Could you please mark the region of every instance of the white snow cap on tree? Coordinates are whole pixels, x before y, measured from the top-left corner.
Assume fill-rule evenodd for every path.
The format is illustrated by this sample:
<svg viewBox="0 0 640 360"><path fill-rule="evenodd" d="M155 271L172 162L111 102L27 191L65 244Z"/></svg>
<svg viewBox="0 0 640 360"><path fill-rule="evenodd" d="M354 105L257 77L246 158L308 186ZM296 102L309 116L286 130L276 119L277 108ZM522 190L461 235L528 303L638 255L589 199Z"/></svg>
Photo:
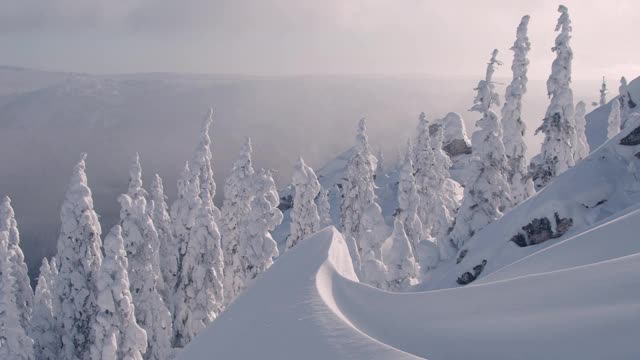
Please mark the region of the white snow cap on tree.
<svg viewBox="0 0 640 360"><path fill-rule="evenodd" d="M496 67L502 64L501 62L497 60L498 50L494 49L486 71L485 79L479 81L478 85L475 89L477 92L473 107L470 110L484 113L488 112L493 105L500 105L499 95L495 91L495 85L492 80L493 75Z"/></svg>
<svg viewBox="0 0 640 360"><path fill-rule="evenodd" d="M86 154L82 154L80 161L75 165L68 189L61 210L61 218L62 224L57 246L57 258L59 262L59 270L53 291L54 295L54 313L58 321L58 327L62 340L60 358L67 360L88 359L90 345L93 341L90 334L98 309L96 298L95 279L102 263L101 238L101 229L97 214L93 208L92 193L88 186L85 170L85 164Z"/></svg>
<svg viewBox="0 0 640 360"><path fill-rule="evenodd" d="M283 213L277 208L279 198L273 178L270 172L262 169L255 175L252 188L254 195L250 203L250 211L241 226L240 237L240 261L243 281L241 290L251 285L255 278L270 267L273 263L273 258L279 256L277 245L270 233L283 221Z"/></svg>
<svg viewBox="0 0 640 360"><path fill-rule="evenodd" d="M556 58L553 62L551 74L547 82L547 88L551 101L542 124L535 133L543 132L545 136L538 162L532 162L530 172L536 188L540 189L547 185L552 179L574 165L576 136L573 99L573 93L570 85L573 54L570 43L572 29L568 9L561 4L557 10L561 13L556 26L556 31L561 31L555 41L555 45L552 49L556 54Z"/></svg>
<svg viewBox="0 0 640 360"><path fill-rule="evenodd" d="M590 147L587 140L586 135L586 105L584 101L580 101L576 104L575 115L576 136L577 142L576 140L575 160L576 162L583 159L588 155L590 151Z"/></svg>
<svg viewBox="0 0 640 360"><path fill-rule="evenodd" d="M602 83L600 91L600 95L599 104L601 106L606 105L607 101L606 96L608 92L607 93L607 88L605 78L603 75Z"/></svg>
<svg viewBox="0 0 640 360"><path fill-rule="evenodd" d="M437 177L434 165L436 161L430 138L430 126L428 121L424 112L419 115L419 122L417 128L417 136L410 155L413 157L413 165L415 177L416 188L420 198L418 214L423 226L424 235L428 235L431 229L432 225L433 208L436 201L436 193L437 189L432 188L433 184L430 182ZM406 155L401 164L406 164ZM408 145L407 153L411 149Z"/></svg>
<svg viewBox="0 0 640 360"><path fill-rule="evenodd" d="M130 170L131 176L129 186L129 194L134 194L133 198L124 194L119 196L118 200L121 205L120 217L125 250L127 254L130 272L129 276L131 292L135 306L135 313L138 324L146 331L148 344L144 358L154 360L166 359L170 355L172 327L170 313L161 296L163 282L159 262L159 244L158 235L148 211L145 197L146 191L141 188L142 182L140 178L140 164L136 155Z"/></svg>
<svg viewBox="0 0 640 360"><path fill-rule="evenodd" d="M10 256L11 269L14 280L16 303L21 325L24 329L30 328L30 322L34 295L30 283L27 266L24 259L24 255L20 245L20 238L14 211L11 205L11 201L9 197L5 196L0 203L0 231L5 231L9 234L8 243L8 248Z"/></svg>
<svg viewBox="0 0 640 360"><path fill-rule="evenodd" d="M43 258L37 282L34 298L30 334L34 341L35 358L39 360L54 360L59 359L58 352L60 344L53 311L52 290L54 283L54 278L47 258Z"/></svg>
<svg viewBox="0 0 640 360"><path fill-rule="evenodd" d="M329 201L329 191L327 190L321 189L317 198L317 204L318 212L320 220L320 227L323 228L332 224L333 222L331 216L331 212L330 214L331 209Z"/></svg>
<svg viewBox="0 0 640 360"><path fill-rule="evenodd" d="M613 101L612 103L610 112L608 118L607 138L610 139L619 133L621 129L621 109L620 102Z"/></svg>
<svg viewBox="0 0 640 360"><path fill-rule="evenodd" d="M418 270L409 240L404 230L404 226L400 220L396 218L394 222L394 228L391 236L387 241L391 242L388 253L385 254L384 261L388 270L388 289L392 291L400 291L405 289L416 281L417 274Z"/></svg>
<svg viewBox="0 0 640 360"><path fill-rule="evenodd" d="M407 153L404 160L402 167L399 174L398 191L398 208L396 218L404 224L404 228L411 245L412 251L415 252L418 243L424 238L423 229L423 225L418 215L418 211L420 204L420 198L417 191L412 161L409 153Z"/></svg>
<svg viewBox="0 0 640 360"><path fill-rule="evenodd" d="M174 322L177 347L184 347L222 311L224 293L221 279L223 264L222 251L219 231L208 207L210 203L206 197L208 193L204 193L205 197L201 203L198 197L199 178L194 174L190 180L188 192L193 200L198 204L193 225L190 231L187 248L181 263L181 267L174 297Z"/></svg>
<svg viewBox="0 0 640 360"><path fill-rule="evenodd" d="M243 287L242 268L240 261L240 245L245 246L239 243L241 222L245 221L250 209L250 202L253 195L252 180L255 173L251 161L252 150L250 138L246 138L239 159L235 161L230 176L226 179L224 189L224 200L221 212L220 230L222 237L222 242L224 262L224 272L225 306L232 302Z"/></svg>
<svg viewBox="0 0 640 360"><path fill-rule="evenodd" d="M320 185L313 169L305 164L303 159L300 156L294 168L293 177L293 184L295 189L295 193L293 201L293 208L291 212L290 234L287 240L286 248L288 249L293 247L301 240L318 231L320 226L320 220L317 207L315 203L315 199L318 195L320 191Z"/></svg>
<svg viewBox="0 0 640 360"><path fill-rule="evenodd" d="M0 358L4 359L27 360L34 360L33 340L27 335L25 329L21 326L16 300L14 282L14 278L12 274L12 264L10 259L12 255L8 245L9 241L9 233L4 230L0 232Z"/></svg>
<svg viewBox="0 0 640 360"><path fill-rule="evenodd" d="M160 267L161 273L164 283L165 293L163 297L166 301L170 299L175 287L178 270L178 256L180 246L173 235L170 215L166 201L167 197L164 193L163 183L160 176L156 174L153 179L150 190L150 195L151 201L149 205L152 220L158 234ZM169 302L166 306L171 307Z"/></svg>
<svg viewBox="0 0 640 360"><path fill-rule="evenodd" d="M211 107L203 122L201 130L201 138L196 148L194 156L191 163L192 167L192 171L197 171L199 179L200 187L199 196L201 201L207 201L206 208L210 210L216 219L219 217L219 211L214 204L213 201L216 191L216 186L213 175L211 144L211 139L209 135L210 128L213 122L213 110Z"/></svg>
<svg viewBox="0 0 640 360"><path fill-rule="evenodd" d="M449 236L451 242L457 249L461 249L465 242L486 225L502 216L502 212L511 207L510 189L505 176L506 160L504 149L500 136L500 127L497 116L490 108L492 102L486 100L486 96L493 91L478 87L478 95L475 99L475 104L471 109L482 113L482 118L475 123L478 128L472 136L473 158L469 165L470 177L464 191L464 196L462 204L457 214L454 226ZM495 49L488 67L492 68L495 63ZM491 80L489 76L492 72L488 69L486 83L490 83Z"/></svg>
<svg viewBox="0 0 640 360"><path fill-rule="evenodd" d="M628 89L627 79L623 76L620 81L619 94L618 100L620 105L621 129L627 128L629 118L632 111L636 106L635 102L634 102Z"/></svg>
<svg viewBox="0 0 640 360"><path fill-rule="evenodd" d="M360 232L358 236L359 241L358 242L362 248L361 251L363 265L366 260L372 257L378 260L382 260L382 246L389 232L384 220L380 206L374 202L365 208L361 218Z"/></svg>
<svg viewBox="0 0 640 360"><path fill-rule="evenodd" d="M375 173L377 169L378 161L376 157L372 154L370 146L368 142L368 135L366 123L366 118L361 118L358 123L358 126L356 138L356 147L357 151L360 151L365 159L370 162L370 166L372 170L372 173L376 174Z"/></svg>
<svg viewBox="0 0 640 360"><path fill-rule="evenodd" d="M114 360L119 359L142 360L147 347L147 333L136 323L135 311L131 294L129 288L128 265L120 226L116 224L105 238L104 247L105 256L96 279L98 311L93 328L95 342L91 346L91 360Z"/></svg>
<svg viewBox="0 0 640 360"><path fill-rule="evenodd" d="M527 15L522 18L517 30L516 39L511 49L514 53L513 63L511 67L513 75L511 83L507 86L504 105L502 109L502 140L504 144L507 161L507 171L506 175L511 189L512 199L515 205L525 200L535 193L533 183L528 176L526 156L527 148L524 136L527 127L522 119L522 99L527 89L527 70L529 63L527 56L530 49L530 44L527 32L529 20L529 16Z"/></svg>

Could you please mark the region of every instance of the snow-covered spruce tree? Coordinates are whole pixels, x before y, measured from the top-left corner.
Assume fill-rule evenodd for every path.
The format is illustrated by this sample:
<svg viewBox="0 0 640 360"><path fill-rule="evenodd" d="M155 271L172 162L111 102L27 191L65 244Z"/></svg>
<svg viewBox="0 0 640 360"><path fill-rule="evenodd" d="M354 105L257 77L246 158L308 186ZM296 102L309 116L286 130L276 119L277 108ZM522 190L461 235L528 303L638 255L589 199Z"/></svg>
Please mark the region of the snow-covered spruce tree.
<svg viewBox="0 0 640 360"><path fill-rule="evenodd" d="M469 165L470 174L468 182L464 190L464 196L462 204L457 214L454 225L449 235L450 241L459 251L466 241L486 225L502 216L502 212L511 207L510 188L505 176L506 159L500 135L500 127L497 116L491 109L496 97L490 84L497 51L493 51L492 60L488 63L487 77L479 83L477 95L472 110L481 113L483 117L475 123L478 128L472 136L473 158Z"/></svg>
<svg viewBox="0 0 640 360"><path fill-rule="evenodd" d="M526 126L522 118L522 99L527 89L527 70L529 63L527 56L530 49L530 44L527 31L530 16L526 15L522 18L517 30L516 39L511 49L514 53L513 63L511 67L513 75L512 82L506 87L505 100L501 113L502 117L502 140L504 144L507 161L507 171L506 175L511 189L512 199L515 206L535 193L533 183L528 176L526 156L527 148L524 138Z"/></svg>
<svg viewBox="0 0 640 360"><path fill-rule="evenodd" d="M147 347L147 334L136 322L134 305L129 288L128 263L120 226L116 224L106 236L103 247L105 255L99 272L96 278L98 313L93 327L94 341L90 348L92 360L114 360L119 359L142 360Z"/></svg>
<svg viewBox="0 0 640 360"><path fill-rule="evenodd" d="M626 128L629 117L632 111L636 106L636 104L631 97L628 87L627 81L625 77L622 77L620 81L619 91L619 95L618 99L620 107L621 126L621 130Z"/></svg>
<svg viewBox="0 0 640 360"><path fill-rule="evenodd" d="M434 172L435 156L431 145L430 132L430 125L424 112L419 115L419 119L415 143L412 147L408 141L407 154L413 157L413 165L415 177L416 188L420 199L418 211L418 215L423 225L423 233L427 238L432 228L433 212L433 207L435 207L436 197L435 190L431 181L438 176ZM399 164L405 164L404 158Z"/></svg>
<svg viewBox="0 0 640 360"><path fill-rule="evenodd" d="M0 358L4 359L27 360L34 360L33 340L27 335L25 330L20 323L20 318L16 301L16 291L11 260L12 254L9 248L9 233L6 231L0 231Z"/></svg>
<svg viewBox="0 0 640 360"><path fill-rule="evenodd" d="M589 154L590 148L586 136L586 105L584 101L580 101L576 104L575 115L576 137L575 161L577 162L585 158Z"/></svg>
<svg viewBox="0 0 640 360"><path fill-rule="evenodd" d="M59 336L56 330L56 325L53 310L52 293L51 293L54 283L52 282L53 276L48 260L44 258L41 265L34 296L33 308L30 334L34 341L34 347L35 359L40 360L54 360L59 359L58 352L60 344Z"/></svg>
<svg viewBox="0 0 640 360"><path fill-rule="evenodd" d="M574 155L575 149L574 144L576 136L574 117L573 93L570 85L573 54L570 43L572 29L568 9L561 4L558 9L561 14L558 20L555 30L560 32L555 41L555 45L552 49L556 54L556 58L553 62L551 74L547 81L547 90L551 100L542 123L535 133L541 132L545 135L540 154L530 167L530 174L537 190L544 187L555 177L562 173L575 164Z"/></svg>
<svg viewBox="0 0 640 360"><path fill-rule="evenodd" d="M382 148L378 148L377 159L377 163L375 175L378 177L384 176L386 173L386 169L384 163L385 160L384 155Z"/></svg>
<svg viewBox="0 0 640 360"><path fill-rule="evenodd" d="M54 313L58 321L57 327L61 337L60 359L69 360L78 360L89 359L89 349L93 341L90 334L98 309L96 294L95 279L102 263L101 240L101 229L97 214L94 210L91 190L88 186L85 170L85 164L86 154L82 154L80 161L74 168L61 210L61 218L62 224L57 246L57 258L59 262L59 270L53 289L53 297Z"/></svg>
<svg viewBox="0 0 640 360"><path fill-rule="evenodd" d="M385 223L380 206L375 201L365 208L361 218L360 231L358 235L359 244L362 248L362 262L372 257L378 260L382 260L382 246L388 234L388 228ZM367 276L366 275L363 271L363 276Z"/></svg>
<svg viewBox="0 0 640 360"><path fill-rule="evenodd" d="M182 259L174 299L174 311L175 343L176 347L184 347L220 313L223 306L223 287L221 279L223 264L220 236L216 223L211 215L212 210L206 207L211 203L207 197L207 191L202 202L198 196L200 186L198 177L195 171L189 182L187 193L194 202L199 204L193 208L197 209L189 235L189 241L184 255Z"/></svg>
<svg viewBox="0 0 640 360"><path fill-rule="evenodd" d="M270 172L263 169L254 175L252 190L254 195L250 203L249 212L241 225L240 236L240 258L242 281L242 290L250 285L258 275L267 270L273 263L273 258L279 256L277 245L269 233L283 221L283 215L277 207L279 203L279 198L273 178Z"/></svg>
<svg viewBox="0 0 640 360"><path fill-rule="evenodd" d="M9 197L5 196L0 203L0 231L7 231L9 235L8 244L8 248L10 255L10 261L14 280L16 302L21 325L25 329L29 329L34 295L30 283L27 266L24 259L24 255L20 245L20 238L14 211L11 205L11 201Z"/></svg>
<svg viewBox="0 0 640 360"><path fill-rule="evenodd" d="M247 138L239 157L235 162L230 176L226 179L224 189L224 200L221 212L220 230L222 237L222 241L224 264L224 272L225 306L231 303L243 287L242 281L240 257L240 247L245 245L239 243L240 233L240 223L246 219L250 210L250 202L253 195L252 186L252 180L255 173L251 158L252 153L251 140Z"/></svg>
<svg viewBox="0 0 640 360"><path fill-rule="evenodd" d="M193 159L191 163L192 167L192 171L197 171L200 185L199 195L201 202L206 201L205 207L211 211L216 221L221 213L214 204L213 201L216 191L216 186L213 175L211 144L211 140L209 133L213 120L213 109L209 109L209 111L203 122L201 133L201 138L196 148Z"/></svg>
<svg viewBox="0 0 640 360"><path fill-rule="evenodd" d="M405 233L404 226L400 220L396 218L394 222L394 228L390 240L392 244L389 251L385 256L384 261L388 270L388 284L387 288L392 291L400 291L405 289L415 281L418 271L415 260L407 234Z"/></svg>
<svg viewBox="0 0 640 360"><path fill-rule="evenodd" d="M150 212L154 226L158 234L160 267L161 272L164 282L164 293L163 297L167 302L170 312L172 307L170 299L175 288L178 266L179 245L173 235L171 221L166 201L167 197L164 193L163 183L161 177L156 174L151 184L150 193L151 200L149 204Z"/></svg>
<svg viewBox="0 0 640 360"><path fill-rule="evenodd" d="M330 212L331 210L329 200L329 194L328 190L321 189L317 198L316 199L316 205L317 205L320 222L320 227L323 228L332 224L333 223Z"/></svg>
<svg viewBox="0 0 640 360"><path fill-rule="evenodd" d="M418 243L424 238L423 231L423 226L418 214L418 209L420 205L420 198L417 192L413 164L409 153L407 153L404 160L399 174L398 191L398 206L396 217L402 223L411 245L412 250L414 253Z"/></svg>
<svg viewBox="0 0 640 360"><path fill-rule="evenodd" d="M620 102L613 101L612 103L610 112L608 118L607 138L610 139L619 133L621 129L621 109Z"/></svg>
<svg viewBox="0 0 640 360"><path fill-rule="evenodd" d="M429 222L429 228L428 232L438 246L440 260L447 260L455 251L452 247L447 237L449 230L454 222L455 214L459 206L459 202L451 188L447 183L450 178L449 169L451 166L451 160L442 147L444 136L442 126L436 126L430 138L433 151L433 156L434 160L432 170L427 173L430 177L427 178L428 184L424 193L424 199L429 202L431 211L426 215ZM417 254L413 254L421 261L424 261ZM423 223L423 231L427 231Z"/></svg>
<svg viewBox="0 0 640 360"><path fill-rule="evenodd" d="M159 262L159 244L158 235L151 218L145 198L146 192L141 186L142 184L139 160L136 155L130 169L129 193L120 195L118 200L121 205L120 217L125 250L127 254L130 272L129 278L131 291L135 308L135 314L138 324L146 331L148 344L144 358L152 360L167 359L171 351L171 336L172 332L171 315L161 296L163 282Z"/></svg>
<svg viewBox="0 0 640 360"><path fill-rule="evenodd" d="M305 164L300 156L294 168L292 184L293 183L295 189L295 193L293 203L293 208L291 214L290 234L287 240L287 249L291 248L297 244L298 242L319 230L320 220L317 207L315 203L315 199L318 195L320 191L320 185L313 169Z"/></svg>
<svg viewBox="0 0 640 360"><path fill-rule="evenodd" d="M607 101L606 96L608 92L607 93L607 88L605 78L603 75L602 83L600 91L599 105L602 106L606 105Z"/></svg>

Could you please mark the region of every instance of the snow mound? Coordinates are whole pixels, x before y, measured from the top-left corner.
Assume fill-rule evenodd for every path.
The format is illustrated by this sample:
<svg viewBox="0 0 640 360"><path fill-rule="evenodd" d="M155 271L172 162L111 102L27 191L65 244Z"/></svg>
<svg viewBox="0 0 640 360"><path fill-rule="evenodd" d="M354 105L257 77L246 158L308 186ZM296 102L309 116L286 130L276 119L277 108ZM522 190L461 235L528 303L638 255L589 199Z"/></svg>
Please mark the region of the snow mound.
<svg viewBox="0 0 640 360"><path fill-rule="evenodd" d="M286 254L181 353L179 359L331 359L492 359L507 358L530 359L604 359L635 359L640 351L639 336L640 309L637 300L640 296L640 254L632 253L638 250L637 239L624 237L630 226L638 232L640 211L636 210L619 219L603 223L598 229L573 238L566 243L585 244L582 254L596 252L605 245L617 248L618 252L611 251L608 256L590 258L583 256L582 261L566 262L558 268L539 268L541 273L530 275L525 271L510 279L446 290L401 294L382 291L360 283L354 273L346 244L335 228L329 227L307 239ZM561 245L546 250L549 255L556 251L565 261L567 253ZM611 236L627 239L610 243Z"/></svg>

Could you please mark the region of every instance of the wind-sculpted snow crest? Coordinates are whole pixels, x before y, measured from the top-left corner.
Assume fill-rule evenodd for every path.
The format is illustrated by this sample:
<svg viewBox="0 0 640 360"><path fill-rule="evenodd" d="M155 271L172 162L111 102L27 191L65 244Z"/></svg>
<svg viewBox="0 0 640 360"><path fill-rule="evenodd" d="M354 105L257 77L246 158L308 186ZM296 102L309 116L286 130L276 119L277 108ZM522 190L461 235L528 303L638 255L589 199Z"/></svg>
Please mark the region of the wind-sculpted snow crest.
<svg viewBox="0 0 640 360"><path fill-rule="evenodd" d="M634 359L640 351L638 324L640 320L640 279L636 275L640 269L640 256L627 241L617 241L614 246L626 249L610 257L552 267L546 272L520 270L519 276L467 287L415 293L390 293L359 283L344 239L334 227L328 227L306 239L289 251L267 271L181 353L179 359L358 359L489 359L514 358L522 359L559 358L601 359L605 358ZM611 221L602 225L611 234L622 234L627 221ZM588 231L586 240L588 251L594 251L608 240L601 237L599 242ZM579 243L579 235L573 241Z"/></svg>

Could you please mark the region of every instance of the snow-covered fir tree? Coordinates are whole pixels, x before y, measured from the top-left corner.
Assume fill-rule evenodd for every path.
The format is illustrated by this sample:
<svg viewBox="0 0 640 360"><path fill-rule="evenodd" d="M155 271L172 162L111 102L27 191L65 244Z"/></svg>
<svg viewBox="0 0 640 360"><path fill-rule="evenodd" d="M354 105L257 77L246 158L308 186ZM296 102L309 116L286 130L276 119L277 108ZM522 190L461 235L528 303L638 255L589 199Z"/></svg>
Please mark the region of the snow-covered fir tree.
<svg viewBox="0 0 640 360"><path fill-rule="evenodd" d="M408 237L404 230L404 226L400 220L396 218L394 222L394 227L390 240L391 244L390 249L385 256L384 261L388 270L388 289L394 291L399 291L403 290L416 281L417 274L418 270Z"/></svg>
<svg viewBox="0 0 640 360"><path fill-rule="evenodd" d="M80 161L75 165L69 186L67 190L60 214L62 223L57 245L57 258L59 262L59 270L53 290L53 297L54 313L57 320L57 328L60 333L61 339L60 359L69 360L82 360L90 358L90 346L93 342L91 331L98 309L96 294L95 279L102 263L101 238L101 229L97 214L94 210L91 190L88 186L85 165L86 154L82 154Z"/></svg>
<svg viewBox="0 0 640 360"><path fill-rule="evenodd" d="M385 161L383 149L379 147L377 155L376 174L375 172L376 177L384 176L386 173L386 168L384 162Z"/></svg>
<svg viewBox="0 0 640 360"><path fill-rule="evenodd" d="M446 260L455 252L447 238L448 233L454 221L456 212L460 204L456 196L454 189L450 184L450 178L449 169L451 166L451 160L442 147L444 137L443 126L437 125L434 129L430 136L430 141L433 152L433 160L432 170L428 172L427 184L420 201L424 198L428 203L431 210L426 214L428 221L428 229L423 223L423 231L431 236L438 246L440 260ZM418 254L414 254L420 261L424 260Z"/></svg>
<svg viewBox="0 0 640 360"><path fill-rule="evenodd" d="M128 263L120 226L116 224L104 239L104 258L99 272L96 278L98 312L93 327L94 341L90 348L92 360L114 360L119 359L142 360L147 347L147 334L136 322L134 305L129 288Z"/></svg>
<svg viewBox="0 0 640 360"><path fill-rule="evenodd" d="M608 117L607 138L610 139L619 133L621 129L621 109L620 102L613 101L611 105L611 109Z"/></svg>
<svg viewBox="0 0 640 360"><path fill-rule="evenodd" d="M586 135L586 105L584 101L580 101L576 104L575 115L576 137L575 162L577 162L583 159L588 155L590 151L590 147L587 140Z"/></svg>
<svg viewBox="0 0 640 360"><path fill-rule="evenodd" d="M514 53L514 57L511 68L513 75L512 81L507 87L505 95L505 101L501 111L502 119L502 140L504 144L507 161L507 179L511 188L512 200L515 205L527 199L535 192L533 183L528 176L528 168L526 158L527 148L524 136L527 127L522 119L522 100L527 88L527 70L529 63L527 56L530 49L530 42L527 34L529 19L529 15L523 16L517 30L516 39L511 49Z"/></svg>
<svg viewBox="0 0 640 360"><path fill-rule="evenodd" d="M375 170L372 164L372 156L369 149L365 120L361 119L358 126L358 132L356 138L356 145L353 149L353 154L350 159L347 168L346 176L342 185L341 222L343 234L348 244L352 244L351 237L356 238L360 232L360 220L365 209L374 202L375 196L374 190L375 188L373 177ZM356 240L357 247L356 252L361 256L362 245Z"/></svg>
<svg viewBox="0 0 640 360"><path fill-rule="evenodd" d="M573 93L570 85L573 54L570 43L572 29L568 9L561 4L558 9L561 14L558 20L555 30L560 32L555 41L555 45L552 49L556 54L556 58L553 62L551 74L547 81L547 90L551 100L541 126L536 130L536 134L541 132L545 135L540 154L531 162L530 171L536 189L540 189L547 185L553 178L562 173L575 164L574 158L576 133L574 119Z"/></svg>
<svg viewBox="0 0 640 360"><path fill-rule="evenodd" d="M405 231L409 239L413 253L415 251L418 243L424 238L423 229L423 225L418 215L418 211L420 204L420 198L417 192L413 165L410 153L407 153L403 162L402 168L400 169L398 187L398 207L396 217L404 226Z"/></svg>
<svg viewBox="0 0 640 360"><path fill-rule="evenodd" d="M5 231L9 234L8 243L8 248L10 256L11 269L14 280L16 303L21 325L24 329L29 329L34 295L30 283L27 266L25 262L24 255L20 245L20 238L14 211L11 205L11 201L9 197L5 196L0 203L0 231Z"/></svg>
<svg viewBox="0 0 640 360"><path fill-rule="evenodd" d="M191 163L191 171L198 171L198 180L200 184L200 188L199 195L201 202L207 201L206 208L209 209L216 220L219 216L220 212L214 204L213 201L216 191L216 186L213 175L211 144L211 139L209 135L210 128L213 122L213 109L209 109L209 111L203 122L201 130L201 137L195 151L193 159Z"/></svg>
<svg viewBox="0 0 640 360"><path fill-rule="evenodd" d="M333 222L331 216L331 209L329 201L329 191L327 190L321 189L318 196L316 200L316 204L318 209L318 213L320 221L320 227L323 228L332 224Z"/></svg>
<svg viewBox="0 0 640 360"><path fill-rule="evenodd" d="M268 269L273 263L273 258L279 256L277 245L270 233L283 221L283 214L277 207L279 203L279 198L273 177L270 172L263 169L254 175L252 190L254 195L251 200L247 216L241 224L240 237L240 258L242 282L241 291L252 283L257 276Z"/></svg>
<svg viewBox="0 0 640 360"><path fill-rule="evenodd" d="M362 261L365 262L372 257L378 260L382 260L382 247L388 233L388 230L383 217L381 208L375 201L365 208L361 218L360 231L358 235L358 242L362 248L361 250L362 256ZM363 271L363 276L367 275Z"/></svg>
<svg viewBox="0 0 640 360"><path fill-rule="evenodd" d="M626 128L630 115L632 111L636 106L636 104L631 97L628 87L627 81L625 77L622 77L620 81L618 101L619 101L620 110L621 126L621 130Z"/></svg>
<svg viewBox="0 0 640 360"><path fill-rule="evenodd" d="M174 297L174 306L175 346L184 347L220 313L223 306L223 285L221 280L223 268L222 250L217 225L211 215L212 211L209 207L211 203L207 197L207 191L202 202L198 196L200 186L198 174L194 172L189 182L189 188L187 192L192 200L198 205L193 208L197 209L190 233L186 251L182 259Z"/></svg>
<svg viewBox="0 0 640 360"><path fill-rule="evenodd" d="M463 202L457 214L454 225L449 235L450 241L457 249L461 249L465 242L486 225L502 216L502 212L511 206L510 189L505 176L506 162L505 152L500 135L500 126L497 116L490 108L497 98L492 86L490 86L497 52L495 49L489 63L485 80L481 81L477 89L478 93L474 101L473 111L481 112L482 118L475 123L478 128L472 135L473 157L469 165L470 176L465 188Z"/></svg>
<svg viewBox="0 0 640 360"><path fill-rule="evenodd" d="M606 94L607 96L607 88L605 78L603 75L602 82L600 92L599 105L601 106L606 105L607 101Z"/></svg>
<svg viewBox="0 0 640 360"><path fill-rule="evenodd" d="M286 245L287 249L291 248L297 244L298 242L319 230L320 224L320 220L315 200L319 193L321 188L316 175L312 168L306 165L300 156L294 168L292 183L295 189L295 193L293 201L293 208L291 212L290 234Z"/></svg>
<svg viewBox="0 0 640 360"><path fill-rule="evenodd" d="M160 176L156 174L153 179L150 190L150 196L149 211L151 215L153 223L158 235L159 249L158 253L160 261L160 269L164 284L164 291L163 298L172 312L171 297L175 288L176 280L178 271L179 245L173 235L171 219L166 201L167 197L164 193L164 189L162 180Z"/></svg>
<svg viewBox="0 0 640 360"><path fill-rule="evenodd" d="M224 262L224 273L225 305L231 303L243 287L242 267L240 261L240 247L245 245L239 243L240 233L240 223L246 219L250 210L250 202L253 196L252 183L255 172L252 166L252 154L251 139L247 138L242 148L240 156L234 163L230 176L226 179L224 189L224 200L221 212L220 230L222 237L222 242Z"/></svg>
<svg viewBox="0 0 640 360"><path fill-rule="evenodd" d="M0 230L0 359L25 360L34 360L34 341L27 335L26 330L20 323L20 317L18 307L16 303L16 290L11 259L13 255L9 248L9 232Z"/></svg>
<svg viewBox="0 0 640 360"><path fill-rule="evenodd" d="M161 296L163 285L162 275L160 269L158 235L151 218L145 197L146 191L142 188L141 169L138 157L136 154L130 168L129 194L120 195L118 199L121 205L120 217L125 250L126 250L130 272L129 276L131 292L135 306L135 313L138 324L146 331L148 344L144 358L152 360L166 359L171 352L171 342L172 326L170 313Z"/></svg>
<svg viewBox="0 0 640 360"><path fill-rule="evenodd" d="M57 330L53 310L52 292L54 276L47 258L43 258L38 278L34 296L30 335L34 341L34 351L36 360L55 360L59 358L58 353L60 345L60 341Z"/></svg>
<svg viewBox="0 0 640 360"><path fill-rule="evenodd" d="M420 198L418 214L423 226L423 232L426 237L431 231L433 224L433 209L436 205L436 192L438 190L433 188L432 180L436 178L434 165L436 161L430 138L430 125L423 111L419 116L417 131L414 146L408 140L406 154L413 157L413 165L415 177L416 188ZM400 161L401 167L406 162L404 158Z"/></svg>

